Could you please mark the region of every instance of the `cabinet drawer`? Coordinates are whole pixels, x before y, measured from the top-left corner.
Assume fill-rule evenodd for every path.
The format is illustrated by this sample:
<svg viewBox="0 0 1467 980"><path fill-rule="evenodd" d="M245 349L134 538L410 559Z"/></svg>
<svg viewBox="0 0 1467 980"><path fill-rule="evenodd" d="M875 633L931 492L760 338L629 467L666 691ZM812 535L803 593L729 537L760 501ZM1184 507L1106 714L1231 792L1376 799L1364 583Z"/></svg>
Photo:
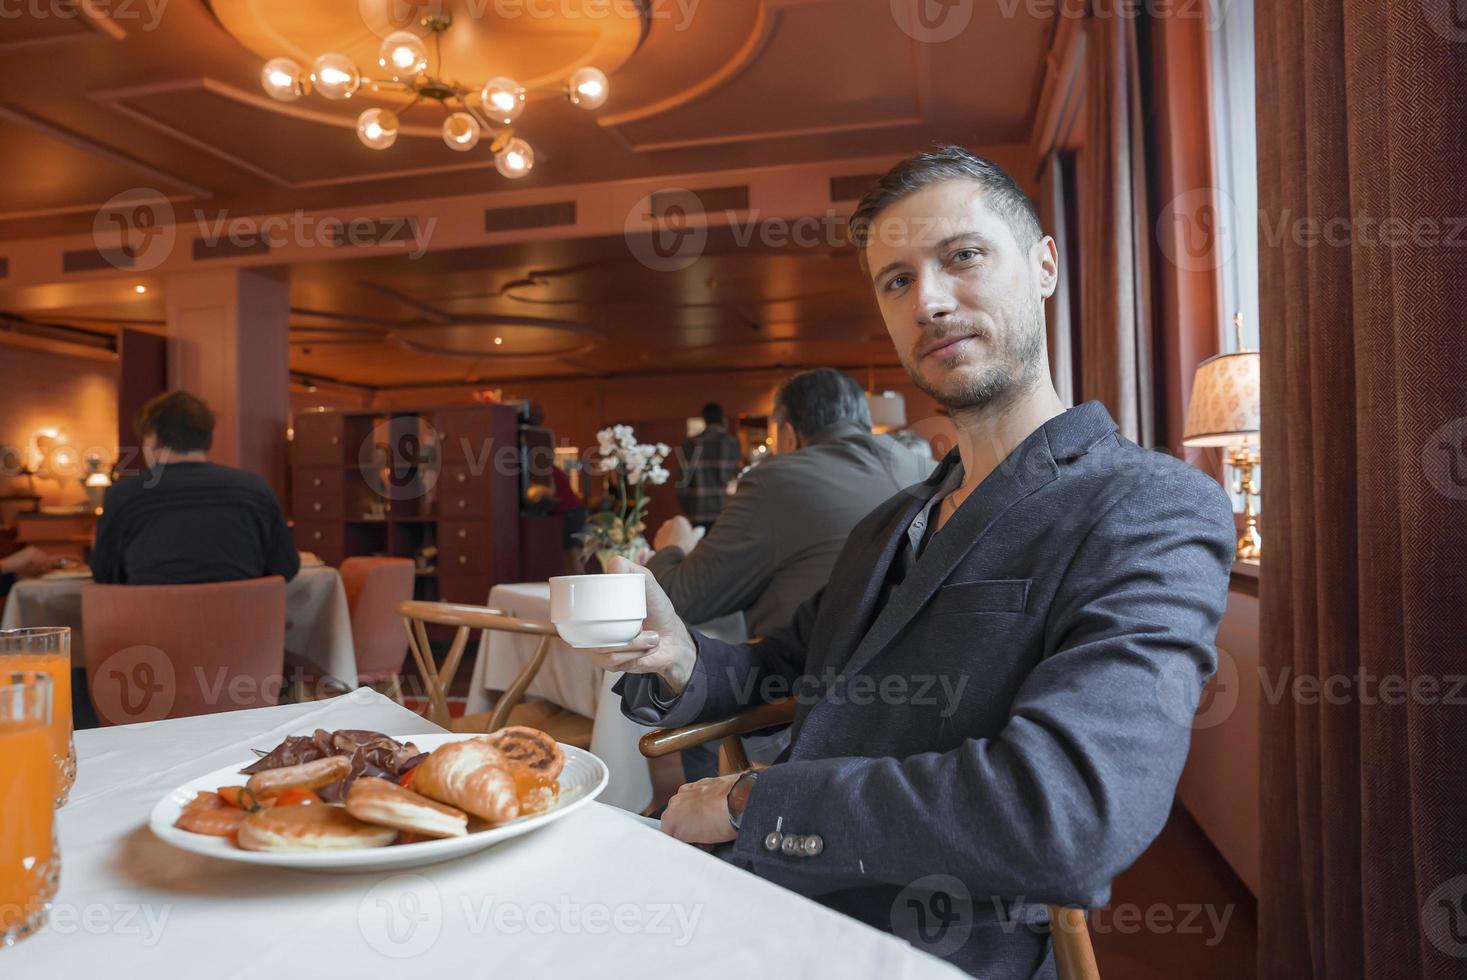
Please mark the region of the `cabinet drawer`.
<svg viewBox="0 0 1467 980"><path fill-rule="evenodd" d="M440 568L445 573L470 573L485 576L493 571L490 564L492 542L490 526L487 521L442 521L439 525L438 544Z"/></svg>
<svg viewBox="0 0 1467 980"><path fill-rule="evenodd" d="M297 522L294 526L294 539L298 550L314 552L318 556L328 565L339 566L342 559L342 525L338 523L310 522Z"/></svg>
<svg viewBox="0 0 1467 980"><path fill-rule="evenodd" d="M488 475L473 475L468 466L461 464L451 464L443 466L438 485L438 516L440 520L453 520L459 518L488 516L489 497L491 492L491 482Z"/></svg>
<svg viewBox="0 0 1467 980"><path fill-rule="evenodd" d="M338 520L342 518L343 471L338 469L302 469L296 471L293 492L294 502L293 515L297 520L311 521Z"/></svg>
<svg viewBox="0 0 1467 980"><path fill-rule="evenodd" d="M322 466L339 466L347 459L343 445L344 423L343 416L335 412L306 412L295 417L293 447L297 464L301 467Z"/></svg>

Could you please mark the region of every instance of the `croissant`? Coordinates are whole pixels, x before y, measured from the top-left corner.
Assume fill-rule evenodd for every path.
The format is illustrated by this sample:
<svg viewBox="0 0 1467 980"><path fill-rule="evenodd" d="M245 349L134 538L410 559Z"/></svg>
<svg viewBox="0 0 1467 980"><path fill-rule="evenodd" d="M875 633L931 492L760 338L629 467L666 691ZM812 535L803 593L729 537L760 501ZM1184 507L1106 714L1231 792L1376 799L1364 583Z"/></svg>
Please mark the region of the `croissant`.
<svg viewBox="0 0 1467 980"><path fill-rule="evenodd" d="M476 738L441 745L418 765L413 774L412 789L426 797L457 808L493 824L499 824L515 818L520 813L516 784L503 755L488 743Z"/></svg>

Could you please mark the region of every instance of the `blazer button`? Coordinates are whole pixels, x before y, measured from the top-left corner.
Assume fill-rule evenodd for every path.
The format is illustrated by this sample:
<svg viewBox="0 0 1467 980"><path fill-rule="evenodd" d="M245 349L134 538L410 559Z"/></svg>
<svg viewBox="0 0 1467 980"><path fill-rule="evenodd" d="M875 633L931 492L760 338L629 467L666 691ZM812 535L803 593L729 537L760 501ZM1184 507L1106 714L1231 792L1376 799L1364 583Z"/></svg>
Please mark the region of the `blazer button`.
<svg viewBox="0 0 1467 980"><path fill-rule="evenodd" d="M803 838L798 835L789 835L784 838L781 847L782 853L789 856L799 854L803 845Z"/></svg>
<svg viewBox="0 0 1467 980"><path fill-rule="evenodd" d="M764 843L765 849L772 852L780 850L783 838L781 834L777 832L771 832L766 837Z"/></svg>
<svg viewBox="0 0 1467 980"><path fill-rule="evenodd" d="M810 835L803 840L803 855L806 857L813 857L819 855L823 850L823 839L818 835Z"/></svg>

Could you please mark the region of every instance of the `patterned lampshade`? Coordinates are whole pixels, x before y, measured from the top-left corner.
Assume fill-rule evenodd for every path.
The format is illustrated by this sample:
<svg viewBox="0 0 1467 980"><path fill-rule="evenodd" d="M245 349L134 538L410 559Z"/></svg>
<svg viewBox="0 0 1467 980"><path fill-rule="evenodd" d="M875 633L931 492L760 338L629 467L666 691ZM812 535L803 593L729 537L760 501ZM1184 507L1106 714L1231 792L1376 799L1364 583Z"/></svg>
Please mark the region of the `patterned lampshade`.
<svg viewBox="0 0 1467 980"><path fill-rule="evenodd" d="M1187 446L1232 446L1257 439L1260 428L1260 354L1256 350L1216 355L1202 362L1196 370L1182 443Z"/></svg>

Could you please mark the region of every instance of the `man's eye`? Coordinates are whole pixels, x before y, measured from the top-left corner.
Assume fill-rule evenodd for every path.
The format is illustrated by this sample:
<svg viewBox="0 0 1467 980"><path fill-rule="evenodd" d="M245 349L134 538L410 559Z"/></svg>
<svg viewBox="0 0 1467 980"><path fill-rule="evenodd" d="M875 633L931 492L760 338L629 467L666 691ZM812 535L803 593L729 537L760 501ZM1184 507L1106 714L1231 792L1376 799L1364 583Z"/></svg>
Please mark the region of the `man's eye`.
<svg viewBox="0 0 1467 980"><path fill-rule="evenodd" d="M896 276L887 282L887 290L891 291L903 288L909 283L910 279L906 276Z"/></svg>
<svg viewBox="0 0 1467 980"><path fill-rule="evenodd" d="M973 248L961 249L953 255L953 260L957 262L963 262L970 261L977 258L980 254L978 250Z"/></svg>

